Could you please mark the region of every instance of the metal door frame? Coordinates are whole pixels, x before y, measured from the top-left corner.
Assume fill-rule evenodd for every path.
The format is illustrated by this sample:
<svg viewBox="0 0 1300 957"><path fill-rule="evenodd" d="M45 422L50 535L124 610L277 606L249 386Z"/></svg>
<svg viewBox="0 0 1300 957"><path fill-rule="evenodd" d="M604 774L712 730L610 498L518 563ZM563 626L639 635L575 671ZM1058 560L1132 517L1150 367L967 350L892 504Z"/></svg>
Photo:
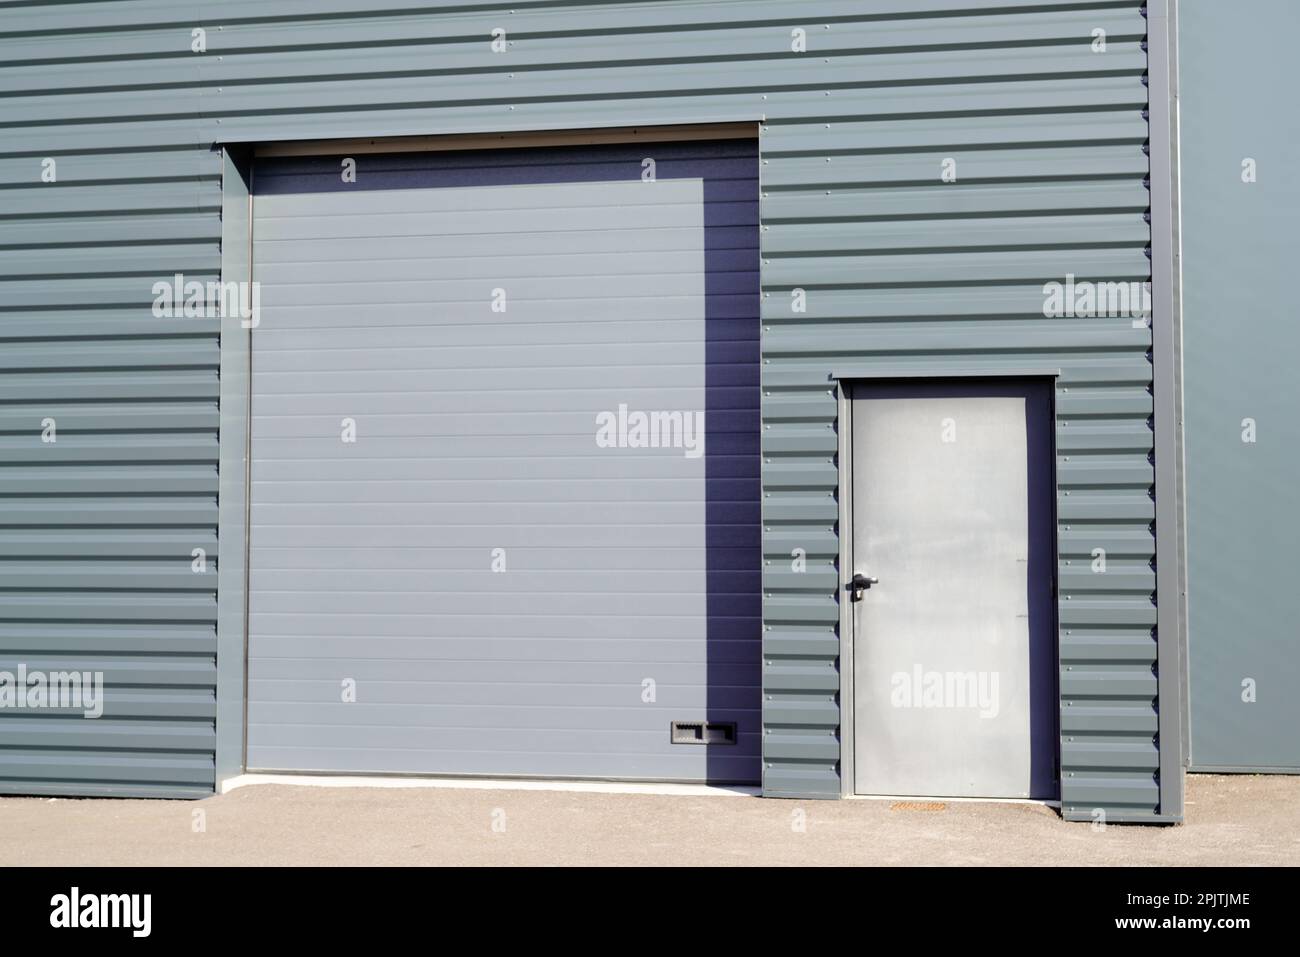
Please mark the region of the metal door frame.
<svg viewBox="0 0 1300 957"><path fill-rule="evenodd" d="M854 666L853 653L855 633L851 604L844 596L853 572L853 474L852 415L854 386L889 382L928 383L950 383L974 380L1029 380L1050 386L1051 400L1050 420L1055 423L1057 381L1060 368L1031 368L1019 369L1002 367L920 370L899 373L868 369L846 369L831 373L837 387L839 546L837 597L839 613L839 651L840 773L841 797L872 797L856 793L854 751L855 739ZM1061 741L1059 711L1060 690L1059 683L1060 635L1058 602L1054 600L1052 622L1054 655L1057 679L1054 691L1057 707L1055 762L1057 771L1058 799L1054 801L1030 801L1059 807L1061 788ZM1059 488L1056 467L1055 426L1050 431L1051 486L1053 490L1051 525L1053 542L1051 577L1054 595L1058 593L1059 542L1056 503Z"/></svg>
<svg viewBox="0 0 1300 957"><path fill-rule="evenodd" d="M219 451L218 531L217 640L215 791L223 794L224 784L248 771L248 688L252 434L252 329L235 318L223 318L219 346ZM502 130L485 133L453 133L356 139L317 137L300 140L235 140L222 142L221 281L254 281L254 173L256 157L411 152L433 153L456 150L592 146L750 139L758 147L760 188L762 172L761 112L713 122L540 130ZM762 703L761 677L757 700Z"/></svg>

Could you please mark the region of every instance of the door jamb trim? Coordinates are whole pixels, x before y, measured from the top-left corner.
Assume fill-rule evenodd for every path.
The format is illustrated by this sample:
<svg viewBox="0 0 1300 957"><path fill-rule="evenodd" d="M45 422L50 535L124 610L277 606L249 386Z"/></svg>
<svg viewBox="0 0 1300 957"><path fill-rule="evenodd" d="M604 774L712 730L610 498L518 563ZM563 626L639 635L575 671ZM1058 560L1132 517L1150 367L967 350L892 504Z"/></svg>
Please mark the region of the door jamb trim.
<svg viewBox="0 0 1300 957"><path fill-rule="evenodd" d="M852 381L838 381L837 386L837 401L839 569L837 588L839 647L839 695L840 791L842 798L855 796L855 726L853 702L853 618L851 603L844 601L845 591L854 566L852 545L853 535L852 495L853 481L852 456Z"/></svg>
<svg viewBox="0 0 1300 957"><path fill-rule="evenodd" d="M244 326L241 316L222 316L219 321L217 547L215 656L214 783L219 792L222 782L245 771L247 725L247 636L249 480L250 459L248 453L251 389L251 329ZM223 147L221 278L222 282L252 281L252 165L250 151L239 147ZM251 300L240 305L252 308Z"/></svg>
<svg viewBox="0 0 1300 957"><path fill-rule="evenodd" d="M635 143L684 142L726 139L759 139L761 119L713 123L627 126L619 127L505 131L353 138L274 141L256 144L256 157L294 157L324 155L330 156L375 153L420 152L618 145Z"/></svg>

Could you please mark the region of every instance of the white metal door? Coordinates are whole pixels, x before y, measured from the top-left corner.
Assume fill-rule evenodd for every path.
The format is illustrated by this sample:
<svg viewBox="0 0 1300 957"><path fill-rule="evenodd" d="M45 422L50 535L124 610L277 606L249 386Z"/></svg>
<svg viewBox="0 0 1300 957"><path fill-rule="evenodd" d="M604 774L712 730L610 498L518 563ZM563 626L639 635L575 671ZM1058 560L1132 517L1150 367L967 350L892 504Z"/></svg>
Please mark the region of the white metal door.
<svg viewBox="0 0 1300 957"><path fill-rule="evenodd" d="M844 594L853 609L854 784L857 794L1050 798L1056 795L1053 485L1050 388L1043 383L975 383L862 386L853 392L852 424L853 514L852 570L859 585Z"/></svg>

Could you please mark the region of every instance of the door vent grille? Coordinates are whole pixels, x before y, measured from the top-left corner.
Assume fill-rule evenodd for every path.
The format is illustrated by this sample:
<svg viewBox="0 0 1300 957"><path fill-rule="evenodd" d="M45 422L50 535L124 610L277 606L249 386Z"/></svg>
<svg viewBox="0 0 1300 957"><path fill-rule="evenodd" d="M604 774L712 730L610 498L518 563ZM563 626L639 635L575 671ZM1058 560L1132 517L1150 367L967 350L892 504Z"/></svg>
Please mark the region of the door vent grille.
<svg viewBox="0 0 1300 957"><path fill-rule="evenodd" d="M737 726L735 722L695 722L673 721L671 725L671 744L737 744Z"/></svg>

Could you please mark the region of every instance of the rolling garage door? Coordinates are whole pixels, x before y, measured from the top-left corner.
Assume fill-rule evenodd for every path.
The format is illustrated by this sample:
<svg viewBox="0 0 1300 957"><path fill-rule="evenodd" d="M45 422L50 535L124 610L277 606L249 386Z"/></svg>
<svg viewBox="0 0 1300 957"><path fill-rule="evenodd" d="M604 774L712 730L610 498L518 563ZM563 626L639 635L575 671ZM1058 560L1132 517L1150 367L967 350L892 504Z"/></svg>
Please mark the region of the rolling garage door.
<svg viewBox="0 0 1300 957"><path fill-rule="evenodd" d="M258 159L254 181L254 277L261 285L261 315L252 337L248 768L261 769L751 782L759 778L761 614L759 468L757 150L750 140L693 144L358 155L354 182L342 155Z"/></svg>

